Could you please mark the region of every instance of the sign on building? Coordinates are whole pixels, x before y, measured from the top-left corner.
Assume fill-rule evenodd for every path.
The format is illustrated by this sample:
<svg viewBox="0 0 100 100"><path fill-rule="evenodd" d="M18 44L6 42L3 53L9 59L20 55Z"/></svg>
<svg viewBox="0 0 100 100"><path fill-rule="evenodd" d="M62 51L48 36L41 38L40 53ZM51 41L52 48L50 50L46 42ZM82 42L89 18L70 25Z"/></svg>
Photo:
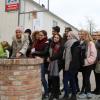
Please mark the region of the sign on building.
<svg viewBox="0 0 100 100"><path fill-rule="evenodd" d="M8 11L14 11L19 9L19 0L6 0L5 3L5 10Z"/></svg>
<svg viewBox="0 0 100 100"><path fill-rule="evenodd" d="M32 14L33 19L36 19L37 17L37 12L35 11L33 11Z"/></svg>

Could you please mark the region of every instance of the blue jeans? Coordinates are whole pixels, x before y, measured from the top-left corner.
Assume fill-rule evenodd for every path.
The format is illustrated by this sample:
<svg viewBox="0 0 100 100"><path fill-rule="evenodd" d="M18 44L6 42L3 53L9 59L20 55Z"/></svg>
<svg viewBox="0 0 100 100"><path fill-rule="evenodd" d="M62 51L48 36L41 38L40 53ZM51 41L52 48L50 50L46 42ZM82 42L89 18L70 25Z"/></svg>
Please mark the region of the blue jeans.
<svg viewBox="0 0 100 100"><path fill-rule="evenodd" d="M44 88L44 93L47 94L48 94L48 85L47 81L45 77L46 73L46 70L44 64L41 64L41 78L42 84Z"/></svg>
<svg viewBox="0 0 100 100"><path fill-rule="evenodd" d="M76 94L76 88L75 75L74 73L70 73L69 71L65 71L64 74L64 87L65 95L68 95L68 91L69 87L68 82L69 82L71 87L72 93L72 94Z"/></svg>

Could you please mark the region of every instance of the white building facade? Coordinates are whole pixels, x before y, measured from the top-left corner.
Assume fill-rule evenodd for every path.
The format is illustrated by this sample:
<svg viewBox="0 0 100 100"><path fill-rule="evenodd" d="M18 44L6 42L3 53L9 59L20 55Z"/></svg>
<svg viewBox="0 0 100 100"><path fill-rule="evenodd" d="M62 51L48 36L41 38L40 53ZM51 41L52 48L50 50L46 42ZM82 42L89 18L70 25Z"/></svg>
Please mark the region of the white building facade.
<svg viewBox="0 0 100 100"><path fill-rule="evenodd" d="M6 40L7 41L11 43L12 38L13 34L14 36L15 30L18 25L23 27L25 29L30 28L32 31L37 30L41 30L43 29L47 31L48 32L48 36L50 37L52 32L52 27L58 25L61 29L60 34L61 32L61 36L64 32L65 27L70 27L72 28L74 32L78 32L78 29L73 26L57 16L49 11L32 0L20 0L20 11L15 11L5 12L5 0L0 0L0 7L1 5L0 12L0 23L1 21L0 28L0 41ZM34 12L36 13L33 13ZM34 14L36 15L33 15Z"/></svg>

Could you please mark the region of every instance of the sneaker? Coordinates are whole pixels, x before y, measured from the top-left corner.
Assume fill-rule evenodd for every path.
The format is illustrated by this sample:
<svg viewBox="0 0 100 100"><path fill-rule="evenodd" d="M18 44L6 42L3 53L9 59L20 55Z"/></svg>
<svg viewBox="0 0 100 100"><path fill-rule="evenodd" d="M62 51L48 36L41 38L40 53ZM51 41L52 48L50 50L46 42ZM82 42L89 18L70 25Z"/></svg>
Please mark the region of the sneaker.
<svg viewBox="0 0 100 100"><path fill-rule="evenodd" d="M78 97L79 99L83 99L87 98L87 95L85 93L81 93Z"/></svg>
<svg viewBox="0 0 100 100"><path fill-rule="evenodd" d="M92 98L92 93L87 93L87 98L90 99Z"/></svg>

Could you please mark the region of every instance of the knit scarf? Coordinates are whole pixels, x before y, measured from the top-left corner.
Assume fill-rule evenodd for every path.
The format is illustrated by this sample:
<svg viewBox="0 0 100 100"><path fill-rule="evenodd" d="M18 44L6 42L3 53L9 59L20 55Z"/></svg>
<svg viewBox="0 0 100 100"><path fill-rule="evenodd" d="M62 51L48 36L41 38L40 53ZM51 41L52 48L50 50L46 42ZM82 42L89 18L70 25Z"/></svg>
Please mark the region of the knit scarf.
<svg viewBox="0 0 100 100"><path fill-rule="evenodd" d="M45 47L45 43L47 42L47 38L45 38L41 40L37 40L36 44L34 44L34 47L36 51L42 51Z"/></svg>
<svg viewBox="0 0 100 100"><path fill-rule="evenodd" d="M71 46L72 48L73 43L77 41L77 39L71 39L67 41L64 46L65 46L65 51L64 49L63 57L65 60L65 70L68 71L69 69L70 63L72 59L71 50Z"/></svg>

